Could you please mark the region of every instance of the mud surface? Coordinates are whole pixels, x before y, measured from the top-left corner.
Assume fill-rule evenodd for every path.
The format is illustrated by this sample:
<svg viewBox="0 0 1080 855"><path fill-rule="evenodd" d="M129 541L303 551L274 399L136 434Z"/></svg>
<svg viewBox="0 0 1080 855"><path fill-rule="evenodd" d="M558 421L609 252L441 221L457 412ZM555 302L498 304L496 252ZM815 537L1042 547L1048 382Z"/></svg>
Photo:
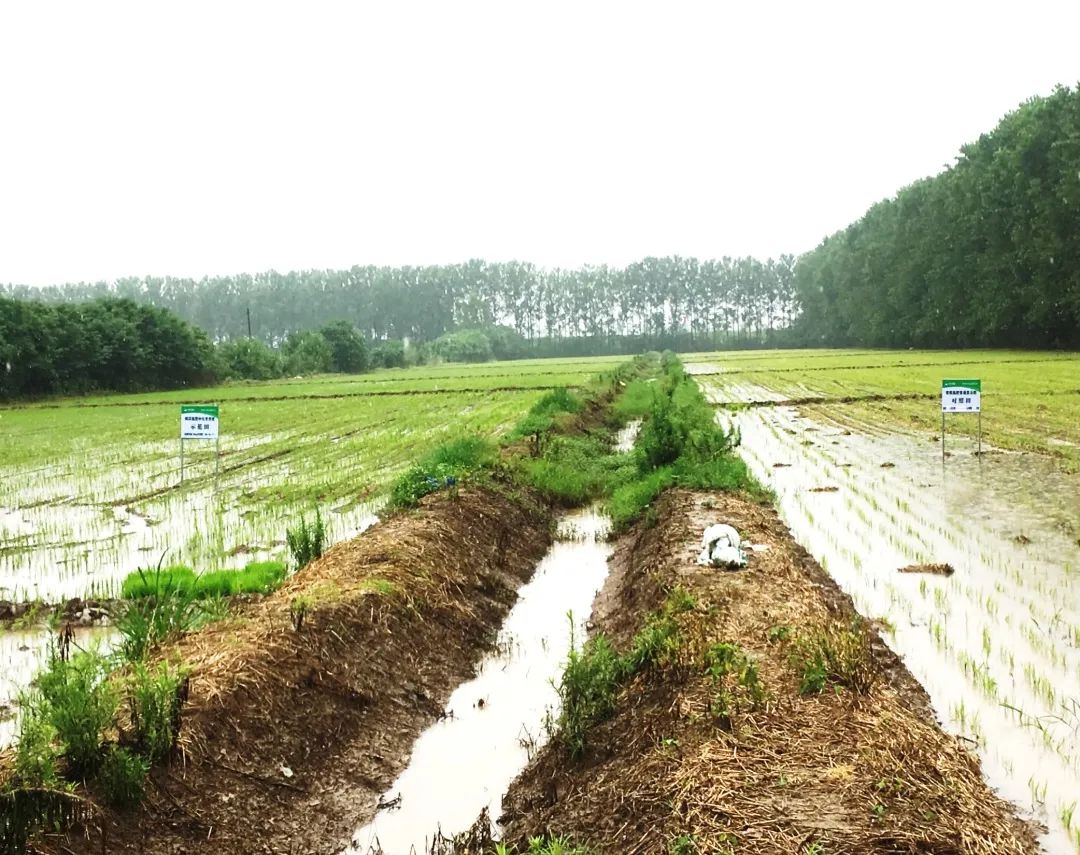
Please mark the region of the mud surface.
<svg viewBox="0 0 1080 855"><path fill-rule="evenodd" d="M404 767L416 736L442 713L450 691L468 677L551 539L549 512L527 496L472 489L454 500L444 495L429 497L416 512L395 517L352 541L337 545L240 620L216 625L183 640L168 656L177 656L191 667L190 698L184 710L178 755L153 773L144 804L134 812L104 815L96 827L76 830L62 839L44 840L44 852L102 852L104 834L108 850L159 853L325 853L343 850L357 824L372 817L379 797ZM306 607L300 631L295 630L296 603Z"/></svg>
<svg viewBox="0 0 1080 855"><path fill-rule="evenodd" d="M926 694L872 629L868 633L871 688L867 694L830 686L820 694L799 694L800 669L795 666L796 639L827 627L849 626L855 614L850 600L794 540L774 511L730 496L673 492L660 501L656 525L632 532L618 543L607 584L596 604L593 623L622 649L674 585L693 593L697 606L685 617L683 650L676 661L641 672L620 694L614 717L593 728L585 756L572 762L556 743L548 746L512 787L506 799L505 838L520 844L533 834L566 834L605 853L670 853L681 840L686 852L1035 853L1034 833L984 784L977 759L935 724ZM755 707L734 694L729 717L716 714L717 682L704 672L702 652L718 642L736 643L756 666L768 700ZM731 522L746 539L769 548L752 553L746 571L723 572L695 565L701 531L712 522Z"/></svg>

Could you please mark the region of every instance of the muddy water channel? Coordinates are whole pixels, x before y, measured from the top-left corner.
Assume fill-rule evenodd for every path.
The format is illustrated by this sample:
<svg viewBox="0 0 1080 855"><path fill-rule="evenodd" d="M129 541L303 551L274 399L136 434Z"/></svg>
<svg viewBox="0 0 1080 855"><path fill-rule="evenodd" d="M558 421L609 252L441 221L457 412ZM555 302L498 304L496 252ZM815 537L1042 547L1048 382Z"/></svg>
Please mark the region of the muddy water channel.
<svg viewBox="0 0 1080 855"><path fill-rule="evenodd" d="M843 419L842 406L811 421L792 407L778 406L719 416L736 420L742 434L742 453L757 477L776 491L781 512L796 538L850 594L861 614L883 622L883 635L926 689L945 727L964 738L980 756L987 779L999 792L1049 828L1042 842L1049 853L1074 853L1080 849L1080 478L1063 474L1039 456L994 452L978 457L970 442L957 438L943 464L940 444L925 435L903 434ZM950 564L952 576L897 571L912 564Z"/></svg>
<svg viewBox="0 0 1080 855"><path fill-rule="evenodd" d="M557 714L558 697L554 688L571 645L570 620L575 644L583 640L594 597L604 581L611 547L605 542L610 521L591 510L567 514L559 523L557 539L529 582L520 589L519 598L500 630L495 651L480 663L476 677L458 687L448 701L444 718L426 731L415 743L409 765L380 801L391 806L380 810L371 823L356 830L348 854L382 851L389 855L406 855L428 851L437 833L447 837L467 830L485 807L494 819L501 814L501 797L514 777L524 768L532 752L546 740L545 717Z"/></svg>

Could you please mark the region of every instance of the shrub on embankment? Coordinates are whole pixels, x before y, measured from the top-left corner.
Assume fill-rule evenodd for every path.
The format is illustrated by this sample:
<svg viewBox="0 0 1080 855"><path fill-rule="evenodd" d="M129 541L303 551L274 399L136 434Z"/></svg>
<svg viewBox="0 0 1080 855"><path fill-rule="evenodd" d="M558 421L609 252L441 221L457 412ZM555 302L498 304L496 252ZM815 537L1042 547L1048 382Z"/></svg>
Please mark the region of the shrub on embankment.
<svg viewBox="0 0 1080 855"><path fill-rule="evenodd" d="M643 417L643 424L633 450L629 454L614 451L610 427L602 424L577 435L552 437L543 434L545 413L530 413L512 436L531 435L532 457L518 459L519 477L554 503L571 506L602 499L617 531L633 523L658 495L673 485L699 489L741 490L756 498L766 498L767 492L753 479L745 463L733 452L739 437L717 424L714 411L675 355L669 353L636 363L638 372L659 374L650 381L639 375L621 388L610 409L616 423Z"/></svg>
<svg viewBox="0 0 1080 855"><path fill-rule="evenodd" d="M673 354L665 353L662 359L662 378L652 385L652 399L634 450L639 473L636 478L613 486L606 506L616 530L623 529L635 520L666 489L676 486L698 489L741 491L758 500L768 499L769 494L753 477L745 463L735 452L739 439L737 432L724 430L717 422L714 409L705 398L693 378L686 374L680 361Z"/></svg>

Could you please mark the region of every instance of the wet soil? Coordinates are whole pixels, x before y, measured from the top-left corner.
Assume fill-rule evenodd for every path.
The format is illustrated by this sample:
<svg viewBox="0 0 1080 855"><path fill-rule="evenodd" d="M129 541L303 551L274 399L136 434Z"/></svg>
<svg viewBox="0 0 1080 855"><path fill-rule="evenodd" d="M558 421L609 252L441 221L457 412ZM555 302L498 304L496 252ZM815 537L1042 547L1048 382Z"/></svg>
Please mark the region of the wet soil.
<svg viewBox="0 0 1080 855"><path fill-rule="evenodd" d="M42 852L132 851L151 853L326 853L344 850L357 823L371 818L381 795L404 767L417 735L439 717L453 688L468 677L552 538L549 510L520 490L485 488L428 497L416 512L396 516L350 542L340 543L240 619L224 622L188 637L164 655L178 657L191 668L189 701L185 705L176 757L153 772L144 804L130 813L107 812L94 825L42 843ZM299 608L305 612L299 632L294 625Z"/></svg>
<svg viewBox="0 0 1080 855"><path fill-rule="evenodd" d="M830 687L818 695L801 695L794 640L826 627L849 626L856 615L850 600L792 537L774 510L732 496L671 492L659 502L655 524L632 531L617 544L608 581L595 606L593 623L622 649L673 586L683 586L697 601L684 626L685 650L678 662L644 671L621 691L614 716L594 727L584 757L572 762L558 743L549 744L515 782L505 800L505 838L520 845L532 835L564 834L608 854L669 853L681 838L687 851L777 853L815 852L874 853L1037 853L1034 833L984 784L977 759L935 723L927 696L873 628L867 627L873 684L866 694ZM702 669L702 651L719 642L737 643L756 665L768 699L762 707L737 702L729 718L715 713L716 683ZM746 571L722 572L695 564L702 529L718 521L735 525L745 539L769 548L751 553Z"/></svg>

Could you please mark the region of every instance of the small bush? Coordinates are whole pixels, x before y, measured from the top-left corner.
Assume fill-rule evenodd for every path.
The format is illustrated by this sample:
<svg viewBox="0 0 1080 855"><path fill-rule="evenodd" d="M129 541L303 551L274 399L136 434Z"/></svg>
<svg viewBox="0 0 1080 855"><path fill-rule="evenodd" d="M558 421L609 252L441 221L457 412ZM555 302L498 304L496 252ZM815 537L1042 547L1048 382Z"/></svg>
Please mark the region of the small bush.
<svg viewBox="0 0 1080 855"><path fill-rule="evenodd" d="M564 387L559 387L544 394L530 409L530 414L542 413L552 415L559 413L575 413L584 408L584 402Z"/></svg>
<svg viewBox="0 0 1080 855"><path fill-rule="evenodd" d="M527 437L531 439L532 452L534 457L539 455L543 449L545 437L555 427L555 417L562 413L577 413L584 407L584 402L565 388L560 387L545 394L534 404L508 437L510 441Z"/></svg>
<svg viewBox="0 0 1080 855"><path fill-rule="evenodd" d="M325 529L320 510L316 508L314 521L309 525L305 516L301 516L299 524L295 529L287 529L286 540L298 570L322 556L325 540Z"/></svg>
<svg viewBox="0 0 1080 855"><path fill-rule="evenodd" d="M614 708L616 692L625 672L625 663L602 634L590 639L579 652L574 645L572 619L571 620L571 649L558 688L561 705L556 732L572 757L580 756L584 752L587 730L595 723L610 715Z"/></svg>
<svg viewBox="0 0 1080 855"><path fill-rule="evenodd" d="M648 472L674 463L682 453L684 442L683 430L678 422L672 401L666 395L658 394L653 401L648 418L645 422L638 437L637 447L642 453L641 463L643 471Z"/></svg>
<svg viewBox="0 0 1080 855"><path fill-rule="evenodd" d="M54 744L56 730L43 710L43 700L37 692L23 694L20 698L22 713L14 763L14 778L17 786L29 789L55 788L58 782Z"/></svg>
<svg viewBox="0 0 1080 855"><path fill-rule="evenodd" d="M135 754L122 747L112 746L101 765L98 781L106 801L113 806L120 808L134 807L141 801L145 791L145 783L150 765L146 759Z"/></svg>
<svg viewBox="0 0 1080 855"><path fill-rule="evenodd" d="M167 755L174 745L178 726L181 700L179 690L185 676L182 671L172 669L165 663L161 663L157 669L152 669L139 662L134 667L128 683L132 738L136 750L151 763Z"/></svg>
<svg viewBox="0 0 1080 855"><path fill-rule="evenodd" d="M75 653L68 661L51 654L47 667L38 675L37 684L44 704L43 709L49 723L55 731L63 747L63 753L75 775L90 775L101 765L103 732L111 726L118 704L118 695L114 686L108 681L109 661L96 650Z"/></svg>
<svg viewBox="0 0 1080 855"><path fill-rule="evenodd" d="M800 694L818 694L831 684L846 687L858 693L868 693L876 679L876 669L873 662L870 636L863 621L857 617L850 625L831 624L817 631L801 636L796 640L794 657L796 665L800 672Z"/></svg>

